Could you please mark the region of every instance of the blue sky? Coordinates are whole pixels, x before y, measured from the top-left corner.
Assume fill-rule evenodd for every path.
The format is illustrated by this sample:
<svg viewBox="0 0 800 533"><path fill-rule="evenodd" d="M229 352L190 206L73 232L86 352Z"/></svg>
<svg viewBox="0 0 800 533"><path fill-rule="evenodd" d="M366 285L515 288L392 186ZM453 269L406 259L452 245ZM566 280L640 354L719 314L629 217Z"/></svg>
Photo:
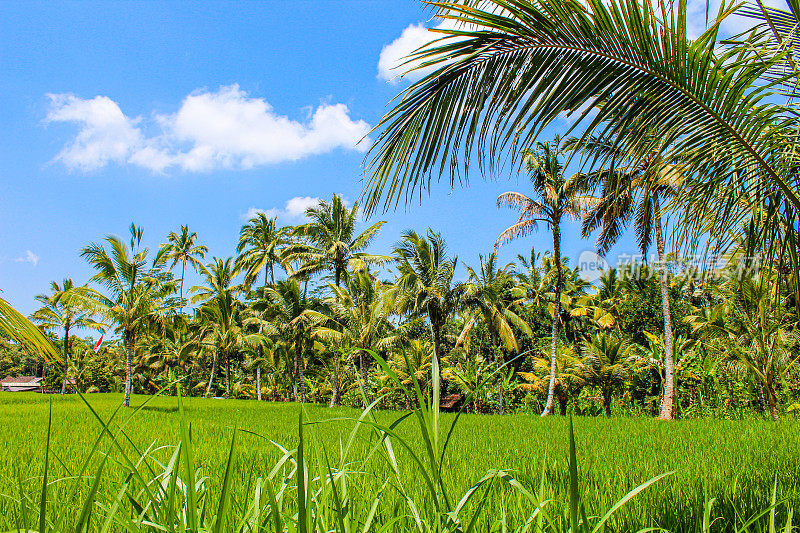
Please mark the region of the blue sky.
<svg viewBox="0 0 800 533"><path fill-rule="evenodd" d="M80 248L111 233L125 236L132 220L145 229L144 237L153 254L168 232L187 223L216 257L233 255L239 229L249 210L273 210L285 224L302 222L301 209L311 201L339 193L352 202L360 197L363 147L354 143L380 119L390 101L408 82L391 80L386 68L405 50L427 37L424 27L438 24L417 0L344 1L204 3L154 2L0 2L0 127L4 136L0 148L0 288L4 297L26 314L35 309L34 295L46 291L50 281L70 277L82 284L93 274L79 256ZM459 259L475 265L479 253L489 253L497 235L514 221L514 213L495 208L496 195L508 189L526 191L526 179L497 177L485 181L475 173L468 188L452 190L443 182L422 202L375 218L388 221L372 250L386 254L405 228L441 230ZM543 226L540 233L502 249L502 259L510 260L534 246L541 251L550 249L550 235ZM594 244L578 238L576 225L565 225L565 253L574 257ZM627 236L609 256L636 250ZM553 124L547 135L566 129L568 122Z"/></svg>

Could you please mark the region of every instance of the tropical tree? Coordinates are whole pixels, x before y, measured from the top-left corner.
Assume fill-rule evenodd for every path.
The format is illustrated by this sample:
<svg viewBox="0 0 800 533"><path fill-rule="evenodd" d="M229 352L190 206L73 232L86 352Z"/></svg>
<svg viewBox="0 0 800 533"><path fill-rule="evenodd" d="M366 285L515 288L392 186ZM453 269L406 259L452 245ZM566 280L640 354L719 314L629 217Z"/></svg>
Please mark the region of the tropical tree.
<svg viewBox="0 0 800 533"><path fill-rule="evenodd" d="M146 321L154 316L161 315L166 310L176 308L175 303L170 297L176 290L175 284L170 275L166 275L158 270L146 267L148 250L141 245L143 229L131 223L130 232L130 241L126 243L119 237L111 235L105 238L108 249L102 244L93 243L83 249L81 254L97 272L91 279L105 290L106 295L93 291L91 300L95 311L114 322L117 330L122 336L126 351L125 374L125 388L124 405L129 407L132 388L131 364L137 345L138 336Z"/></svg>
<svg viewBox="0 0 800 533"><path fill-rule="evenodd" d="M448 321L461 307L464 288L462 284L454 283L455 267L457 263L457 256L450 259L447 255L447 245L440 233L435 233L429 227L426 239L411 230L404 233L401 240L394 248L399 276L395 284L397 308L402 313L410 313L426 317L429 323L435 356L439 364L444 356L442 346L444 329Z"/></svg>
<svg viewBox="0 0 800 533"><path fill-rule="evenodd" d="M370 264L383 264L391 259L385 256L369 254L364 251L377 234L384 221L374 223L360 233L356 234L356 228L358 217L358 201L348 210L340 196L334 195L330 202L322 201L317 205L307 209L306 216L311 221L296 228L294 234L302 239L302 242L288 248L286 252L286 260L300 263L293 276L306 277L326 270L333 275L335 287L339 287L342 279L347 277L349 270L360 270ZM340 354L335 350L332 357L334 362L331 406L339 404L339 382Z"/></svg>
<svg viewBox="0 0 800 533"><path fill-rule="evenodd" d="M579 219L590 205L591 197L586 195L586 184L581 175L574 175L568 178L564 174L564 169L560 159L559 138L552 143L537 143L536 150L523 152L534 195L533 198L518 192L505 192L497 198L497 207L506 206L519 210L520 216L516 223L502 232L496 242L496 247L536 231L539 222L545 223L552 233L553 251L553 259L556 271L553 302L554 306L551 330L551 383L542 417L553 413L557 365L556 361L559 330L561 315L561 301L563 281L563 268L561 254L561 233L560 226L563 218Z"/></svg>
<svg viewBox="0 0 800 533"><path fill-rule="evenodd" d="M603 400L604 411L607 417L611 417L611 405L614 393L621 388L630 372L631 361L630 356L631 344L617 334L605 331L599 331L589 338L584 345L585 354L583 361L588 381L600 389Z"/></svg>
<svg viewBox="0 0 800 533"><path fill-rule="evenodd" d="M665 343L664 373L665 377L660 419L673 419L675 389L674 374L675 357L672 348L673 329L669 298L669 282L662 225L662 204L671 199L675 192L680 173L677 166L661 159L659 155L662 150L655 149L644 158L632 158L627 151L604 140L589 136L582 144L586 157L593 157L609 162L610 169L585 174L586 181L593 187L599 188L601 198L585 215L582 226L582 236L587 237L597 230L600 230L596 243L598 253L605 254L616 242L633 218L636 238L642 256L646 258L651 242L655 239L658 260ZM576 139L571 139L568 145L578 144Z"/></svg>
<svg viewBox="0 0 800 533"><path fill-rule="evenodd" d="M264 213L258 213L247 222L241 229L237 249L236 270L244 272L245 285L250 286L262 271L264 271L264 286L270 281L275 284L274 266L281 263L282 249L292 242L290 237L288 228L278 228L277 223L277 218L270 218Z"/></svg>
<svg viewBox="0 0 800 533"><path fill-rule="evenodd" d="M214 370L221 355L226 371L226 399L230 394L231 357L237 355L243 341L243 311L245 306L239 299L241 286L233 284L235 272L232 258L223 259L215 257L208 266L201 266L201 271L205 279L205 285L191 287L192 303L201 303L200 316L206 325L205 334L211 336L215 352L206 395L210 394L213 384Z"/></svg>
<svg viewBox="0 0 800 533"><path fill-rule="evenodd" d="M71 345L70 330L75 329L86 329L100 331L105 330L105 325L94 320L94 314L90 306L85 303L89 294L86 286L75 286L72 279L65 278L60 286L56 281L51 282L51 294L47 295L41 294L34 297L42 306L30 318L41 327L54 333L63 331L63 376L61 390L61 395L65 394L68 380L68 374L71 357Z"/></svg>
<svg viewBox="0 0 800 533"><path fill-rule="evenodd" d="M172 262L167 269L172 270L180 262L182 266L180 281L180 297L183 301L183 293L186 267L187 263L196 271L202 266L201 259L204 259L208 249L205 245L196 245L197 237L197 232L190 232L187 225L181 225L180 233L170 232L166 243L162 243L158 252L155 263L158 264Z"/></svg>
<svg viewBox="0 0 800 533"><path fill-rule="evenodd" d="M275 286L265 287L264 292L264 299L254 304L254 308L265 312L269 318L269 322L287 342L293 349L293 400L306 402L306 385L304 375L305 364L304 359L304 350L312 332L313 320L311 313L317 303L308 298L296 279L291 278L287 280L277 282Z"/></svg>
<svg viewBox="0 0 800 533"><path fill-rule="evenodd" d="M469 334L478 322L485 324L490 336L492 347L496 352L497 365L504 365L503 348L512 351L520 351L514 328L529 336L533 335L530 326L515 312L513 290L515 283L512 262L501 268L498 266L496 253L491 253L485 258L480 256L480 273L465 264L468 275L468 279L463 288L462 304L471 313L460 336L459 341ZM499 413L503 414L503 383L501 378L498 382L498 397Z"/></svg>
<svg viewBox="0 0 800 533"><path fill-rule="evenodd" d="M756 275L740 277L728 273L727 280L716 289L722 301L706 312L689 316L685 320L706 340L705 347L717 353L718 362L737 362L753 376L766 397L772 419L777 421L779 417L777 391L780 380L795 364L800 353L800 336L796 330L797 320L796 310L783 299L777 290L777 271L765 270Z"/></svg>
<svg viewBox="0 0 800 533"><path fill-rule="evenodd" d="M345 286L330 285L331 296L324 300L325 307L318 311L309 311L309 315L315 320L313 335L323 341L329 342L334 346L350 350L354 359L357 354L364 398L368 398L367 375L367 363L363 357L369 354L367 350L382 351L386 349L399 339L389 319L395 311L394 290L375 278L367 271L363 270L350 275Z"/></svg>
<svg viewBox="0 0 800 533"><path fill-rule="evenodd" d="M797 219L800 208L800 178L797 172L799 154L794 148L798 121L794 104L800 75L793 51L798 21L797 4L790 2L786 11L758 5L744 9L758 26L725 44L720 41L720 24L743 5L723 2L707 30L695 37L688 28L686 3L665 6L657 2L530 0L448 1L437 3L437 15L448 18L448 29L437 29L440 38L412 53L411 64L429 72L394 101L395 105L379 122L377 140L368 154L365 211L371 213L382 203L387 207L423 194L436 176L449 176L450 185L466 182L469 169L496 166L531 146L539 133L560 116L575 117L574 127L586 127L575 148L580 152L592 136L625 153L629 161L644 161L656 152L662 161L680 161L684 178L678 197L681 242L691 248L725 246L740 227L755 220L752 233L778 243L767 258L790 264L790 281L800 295ZM773 97L775 89L789 96L786 104Z"/></svg>
<svg viewBox="0 0 800 533"><path fill-rule="evenodd" d="M575 396L587 383L586 369L572 347L568 344L560 343L558 349L556 361L557 367L557 376L555 390L555 396L559 404L559 411L562 416L566 416L569 399ZM547 394L549 390L551 359L551 354L545 350L535 355L533 359L533 372L518 372L519 376L526 382L519 386L524 390L531 390L543 394Z"/></svg>

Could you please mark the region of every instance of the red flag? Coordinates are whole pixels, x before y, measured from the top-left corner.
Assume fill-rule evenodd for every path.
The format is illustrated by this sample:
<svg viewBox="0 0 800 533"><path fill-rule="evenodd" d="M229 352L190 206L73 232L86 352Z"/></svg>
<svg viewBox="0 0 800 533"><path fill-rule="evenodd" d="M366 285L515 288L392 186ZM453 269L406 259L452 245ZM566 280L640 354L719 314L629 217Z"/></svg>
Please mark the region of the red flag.
<svg viewBox="0 0 800 533"><path fill-rule="evenodd" d="M96 343L93 348L94 352L98 352L99 349L103 341L104 334L102 334L98 341Z"/></svg>

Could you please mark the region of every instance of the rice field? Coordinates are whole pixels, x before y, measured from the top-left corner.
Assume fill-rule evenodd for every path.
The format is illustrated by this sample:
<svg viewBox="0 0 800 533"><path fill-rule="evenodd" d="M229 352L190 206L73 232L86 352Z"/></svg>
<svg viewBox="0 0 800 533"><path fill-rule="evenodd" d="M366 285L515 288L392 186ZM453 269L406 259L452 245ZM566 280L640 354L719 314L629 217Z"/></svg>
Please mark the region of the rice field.
<svg viewBox="0 0 800 533"><path fill-rule="evenodd" d="M463 516L475 517L475 531L569 530L569 419L526 415L461 415L453 432L439 470L441 477L433 493L427 484L424 469L437 470L426 462L426 440L413 413L393 429L389 447L379 439L378 425L386 429L406 412L373 411L374 420L360 427L348 452L348 441L361 411L305 405L303 456L293 451L299 446L298 404L183 398L184 425L176 397L134 397L131 405L145 407L120 411L109 428L124 428L115 441L100 439L102 424L78 396L53 396L44 529L55 531L145 531L178 530L175 515L163 514L172 525L149 525L140 518L155 509L158 496L141 496L147 492L181 493L187 502L185 482L191 469L198 487L198 530L237 531L385 530L414 531L431 526L423 519L448 506L454 510L464 494L473 494L461 510ZM672 531L736 531L750 516L770 508L775 486L778 504L775 518L783 528L789 509L800 505L800 422L790 418L777 423L757 420L730 421L711 419L664 422L643 418L574 418L579 493L589 521L601 515L632 489L659 474L675 471L637 494L605 523L609 531L629 531L651 526ZM0 393L0 529L35 528L39 520L51 397L30 393ZM121 402L121 394L98 394L85 397L100 418L107 421ZM537 507L514 483L528 491L549 510L550 530L535 516ZM454 415L442 413L435 450L442 447ZM300 505L315 500L311 529L303 529ZM176 444L187 440L181 431L191 431L191 465L186 448L176 453ZM769 511L747 530L769 531ZM302 489L293 465L308 463ZM471 493L467 491L489 472L503 470ZM103 520L117 505L117 517L104 526ZM448 530L467 531L467 519ZM78 524L86 507L89 518ZM223 525L213 517L227 515ZM168 505L182 507L177 497ZM230 448L236 427L235 447Z"/></svg>

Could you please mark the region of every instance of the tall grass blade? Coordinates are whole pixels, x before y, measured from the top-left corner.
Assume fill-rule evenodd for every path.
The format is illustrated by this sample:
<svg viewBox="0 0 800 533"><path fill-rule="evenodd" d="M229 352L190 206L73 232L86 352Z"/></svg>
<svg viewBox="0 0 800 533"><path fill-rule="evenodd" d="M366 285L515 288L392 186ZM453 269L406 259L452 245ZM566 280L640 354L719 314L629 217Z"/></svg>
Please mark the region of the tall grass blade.
<svg viewBox="0 0 800 533"><path fill-rule="evenodd" d="M300 533L309 533L307 529L307 521L306 480L306 473L304 461L304 415L302 405L299 410L298 427L299 441L297 451L297 460L296 475L298 496L298 528Z"/></svg>
<svg viewBox="0 0 800 533"><path fill-rule="evenodd" d="M186 511L188 531L194 533L198 533L197 514L197 507L195 477L194 457L191 440L191 428L187 426L180 386L178 384L177 393L180 425L181 441L180 446L183 454L184 476L184 484L186 488Z"/></svg>
<svg viewBox="0 0 800 533"><path fill-rule="evenodd" d="M579 509L580 497L578 483L578 478L576 448L574 434L573 419L570 415L569 428L569 509L570 525L572 533L578 533Z"/></svg>
<svg viewBox="0 0 800 533"><path fill-rule="evenodd" d="M43 479L40 499L39 514L39 533L46 533L47 527L46 514L47 498L48 476L49 455L51 438L52 418L52 396L49 402L49 410L46 445L45 453Z"/></svg>
<svg viewBox="0 0 800 533"><path fill-rule="evenodd" d="M230 494L231 490L230 485L234 459L234 455L238 431L235 426L232 437L220 496L217 513L214 530L215 533L220 533L224 530L223 527L226 521L230 503Z"/></svg>

